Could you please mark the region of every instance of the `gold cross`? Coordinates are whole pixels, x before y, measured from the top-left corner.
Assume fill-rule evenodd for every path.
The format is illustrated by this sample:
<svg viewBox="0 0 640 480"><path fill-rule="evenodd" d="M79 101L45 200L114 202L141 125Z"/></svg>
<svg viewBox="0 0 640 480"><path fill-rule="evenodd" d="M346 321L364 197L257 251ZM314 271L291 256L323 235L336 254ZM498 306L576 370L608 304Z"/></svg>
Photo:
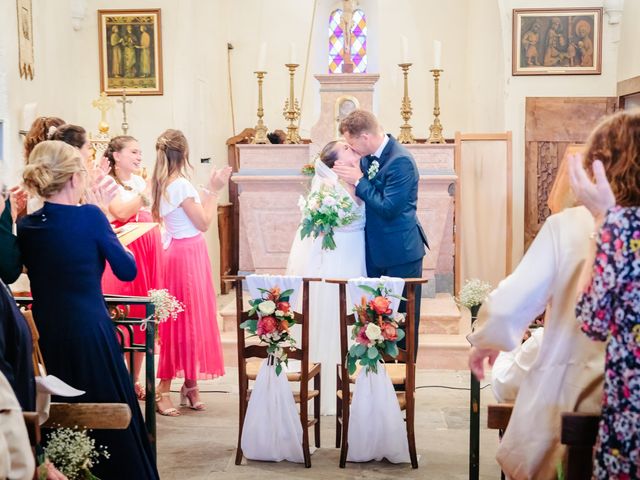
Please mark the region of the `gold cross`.
<svg viewBox="0 0 640 480"><path fill-rule="evenodd" d="M98 109L101 113L101 120L98 127L101 133L105 134L109 131L109 126L106 120L106 112L114 107L115 105L112 99L108 98L105 92L102 92L99 98L92 101L92 106Z"/></svg>

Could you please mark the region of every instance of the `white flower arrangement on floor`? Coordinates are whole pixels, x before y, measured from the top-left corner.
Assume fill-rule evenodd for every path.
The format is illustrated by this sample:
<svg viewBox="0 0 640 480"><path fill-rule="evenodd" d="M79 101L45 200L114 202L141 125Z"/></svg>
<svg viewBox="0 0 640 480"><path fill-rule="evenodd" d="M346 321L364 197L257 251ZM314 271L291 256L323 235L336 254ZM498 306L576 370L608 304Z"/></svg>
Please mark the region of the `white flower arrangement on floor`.
<svg viewBox="0 0 640 480"><path fill-rule="evenodd" d="M70 480L100 480L90 472L90 468L99 462L100 456L109 459L110 455L105 446L96 447L94 439L88 436L86 430L77 428L60 428L47 435L48 443L44 451L45 455L56 467L62 473ZM46 478L46 466L39 474L39 478Z"/></svg>
<svg viewBox="0 0 640 480"><path fill-rule="evenodd" d="M469 309L482 304L493 287L489 283L476 279L468 279L460 290L456 299L458 305L463 306Z"/></svg>

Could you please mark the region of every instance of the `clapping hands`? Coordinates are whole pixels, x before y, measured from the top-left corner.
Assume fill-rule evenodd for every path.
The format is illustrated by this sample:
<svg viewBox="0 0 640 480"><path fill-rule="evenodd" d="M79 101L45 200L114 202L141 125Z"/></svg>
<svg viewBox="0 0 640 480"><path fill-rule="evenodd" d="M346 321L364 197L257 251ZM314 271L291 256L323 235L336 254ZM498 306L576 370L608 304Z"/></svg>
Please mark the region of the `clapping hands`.
<svg viewBox="0 0 640 480"><path fill-rule="evenodd" d="M217 169L214 166L211 171L209 180L208 185L208 189L213 193L218 193L227 185L231 175L232 170L230 166Z"/></svg>
<svg viewBox="0 0 640 480"><path fill-rule="evenodd" d="M109 204L117 194L119 188L114 178L108 174L109 166L107 159L104 156L99 165L93 167L90 171L90 184L85 192L84 199L86 203L94 204L106 212Z"/></svg>

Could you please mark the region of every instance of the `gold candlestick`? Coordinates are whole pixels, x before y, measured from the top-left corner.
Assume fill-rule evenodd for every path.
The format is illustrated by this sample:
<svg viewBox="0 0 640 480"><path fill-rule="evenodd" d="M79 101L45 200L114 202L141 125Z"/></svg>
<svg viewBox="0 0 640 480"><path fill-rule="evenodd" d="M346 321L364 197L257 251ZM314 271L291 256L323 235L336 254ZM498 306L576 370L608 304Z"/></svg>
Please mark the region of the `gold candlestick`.
<svg viewBox="0 0 640 480"><path fill-rule="evenodd" d="M255 127L255 132L254 137L251 143L254 144L271 144L267 136L267 128L263 121L264 112L263 105L263 79L267 72L265 71L255 71L258 81L258 106L257 111L258 121Z"/></svg>
<svg viewBox="0 0 640 480"><path fill-rule="evenodd" d="M295 71L299 64L289 63L285 65L288 68L290 76L290 92L289 99L286 100L283 112L285 119L289 121L285 143L288 144L297 144L301 143L301 139L299 135L299 128L295 123L298 119L300 115L300 110L298 102L294 95L294 83Z"/></svg>
<svg viewBox="0 0 640 480"><path fill-rule="evenodd" d="M415 139L412 133L412 126L407 122L410 120L412 113L411 101L408 92L408 75L409 69L412 63L402 63L398 66L402 69L404 77L404 93L400 110L401 116L404 122L400 129L400 133L398 137L398 141L403 144L415 143Z"/></svg>
<svg viewBox="0 0 640 480"><path fill-rule="evenodd" d="M431 126L429 127L430 133L427 143L445 144L446 142L442 134L442 126L439 119L440 112L439 101L439 81L440 73L444 71L441 69L430 69L434 77L434 93L435 95L433 112L434 116L434 120Z"/></svg>

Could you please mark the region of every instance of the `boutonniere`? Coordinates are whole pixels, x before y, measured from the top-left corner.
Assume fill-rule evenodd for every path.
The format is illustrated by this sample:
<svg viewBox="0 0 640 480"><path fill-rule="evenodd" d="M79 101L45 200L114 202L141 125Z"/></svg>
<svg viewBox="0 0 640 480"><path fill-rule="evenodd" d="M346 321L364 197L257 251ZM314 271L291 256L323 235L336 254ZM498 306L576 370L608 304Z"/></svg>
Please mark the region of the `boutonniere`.
<svg viewBox="0 0 640 480"><path fill-rule="evenodd" d="M367 173L368 175L368 179L370 180L374 178L378 172L379 170L379 164L378 160L373 160L370 165Z"/></svg>

